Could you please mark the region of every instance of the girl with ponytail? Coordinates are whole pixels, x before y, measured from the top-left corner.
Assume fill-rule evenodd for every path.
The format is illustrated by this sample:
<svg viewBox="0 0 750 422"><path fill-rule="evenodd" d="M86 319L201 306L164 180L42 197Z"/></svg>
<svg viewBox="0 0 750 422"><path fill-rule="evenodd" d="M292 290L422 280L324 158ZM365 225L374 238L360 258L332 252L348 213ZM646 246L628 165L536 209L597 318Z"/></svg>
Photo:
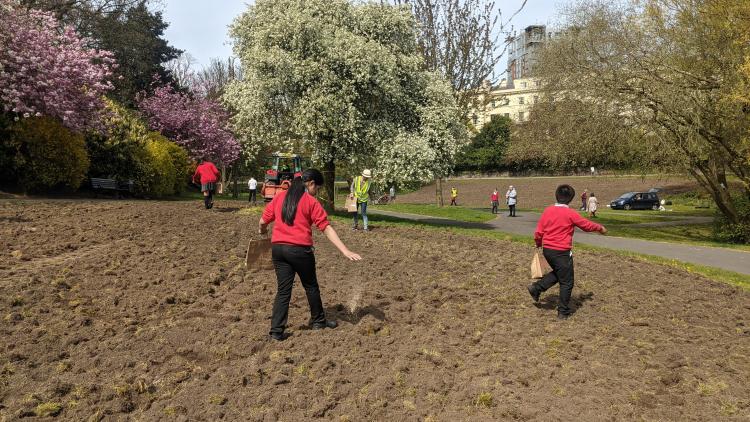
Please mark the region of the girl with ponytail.
<svg viewBox="0 0 750 422"><path fill-rule="evenodd" d="M340 239L328 220L327 214L321 205L315 198L319 188L323 185L323 175L316 169L308 169L303 172L301 176L294 179L288 190L277 194L271 202L267 205L259 222L259 234L266 234L270 223L275 222L271 240L272 244L272 257L277 278L277 292L273 307L270 337L275 340L284 340L287 336L284 332L288 318L288 311L294 278L298 274L305 290L311 314L310 324L312 329L336 328L337 324L334 320L326 320L317 279L311 226L315 225L339 250L347 258L355 262L362 259L359 255L349 250Z"/></svg>

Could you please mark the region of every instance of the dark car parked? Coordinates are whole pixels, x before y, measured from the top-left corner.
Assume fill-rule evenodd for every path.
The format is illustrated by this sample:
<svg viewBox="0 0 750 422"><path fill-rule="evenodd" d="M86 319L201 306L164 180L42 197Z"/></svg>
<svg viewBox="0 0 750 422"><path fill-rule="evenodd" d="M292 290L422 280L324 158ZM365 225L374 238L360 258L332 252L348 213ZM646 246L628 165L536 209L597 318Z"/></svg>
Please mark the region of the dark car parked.
<svg viewBox="0 0 750 422"><path fill-rule="evenodd" d="M660 200L656 192L629 192L612 201L610 204L611 209L638 210L638 209L645 210L645 209L658 210L660 206Z"/></svg>

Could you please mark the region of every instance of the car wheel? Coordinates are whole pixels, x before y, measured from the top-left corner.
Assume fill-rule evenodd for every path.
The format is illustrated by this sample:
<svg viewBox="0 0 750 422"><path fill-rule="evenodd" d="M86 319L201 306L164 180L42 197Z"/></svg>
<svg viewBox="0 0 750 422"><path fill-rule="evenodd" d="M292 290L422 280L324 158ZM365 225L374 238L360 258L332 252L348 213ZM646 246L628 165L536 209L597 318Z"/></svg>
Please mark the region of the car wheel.
<svg viewBox="0 0 750 422"><path fill-rule="evenodd" d="M624 210L631 210L631 208L632 208L630 204L626 204L623 206Z"/></svg>
<svg viewBox="0 0 750 422"><path fill-rule="evenodd" d="M659 210L659 206L658 204L654 204L653 206L652 204L652 210L656 211Z"/></svg>

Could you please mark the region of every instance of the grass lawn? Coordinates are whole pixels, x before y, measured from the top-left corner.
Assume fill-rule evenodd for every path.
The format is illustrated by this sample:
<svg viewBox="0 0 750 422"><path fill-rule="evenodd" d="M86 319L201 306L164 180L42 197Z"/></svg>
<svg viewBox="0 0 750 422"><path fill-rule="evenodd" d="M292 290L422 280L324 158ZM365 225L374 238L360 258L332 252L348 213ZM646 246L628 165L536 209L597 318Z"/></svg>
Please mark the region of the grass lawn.
<svg viewBox="0 0 750 422"><path fill-rule="evenodd" d="M471 208L444 206L446 207L439 207L435 205L409 204L402 204L397 203L386 205L371 205L370 209L431 216L466 222L475 222L479 223L489 221L496 217L491 213L489 209L486 210Z"/></svg>

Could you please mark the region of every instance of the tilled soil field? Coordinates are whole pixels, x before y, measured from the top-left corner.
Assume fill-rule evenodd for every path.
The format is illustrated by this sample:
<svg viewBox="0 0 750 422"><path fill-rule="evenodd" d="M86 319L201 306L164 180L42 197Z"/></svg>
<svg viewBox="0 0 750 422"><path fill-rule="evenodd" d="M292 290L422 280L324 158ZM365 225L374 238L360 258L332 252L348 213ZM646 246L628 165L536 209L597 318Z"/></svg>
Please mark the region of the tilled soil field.
<svg viewBox="0 0 750 422"><path fill-rule="evenodd" d="M575 188L578 197L571 204L580 204L580 196L584 189L595 193L600 202L600 207L605 207L612 200L627 192L637 191L644 192L656 187L665 189L661 196L701 190L696 182L688 179L671 176L657 177L633 177L598 176L594 177L516 178L490 179L453 179L443 182L443 194L447 204L450 200L450 190L453 185L459 190L458 205L470 207L490 207L490 195L496 187L501 197L501 207L504 207L504 196L510 184L516 187L518 195L518 208L529 209L539 209L554 203L554 193L557 186L564 183L569 184ZM415 192L402 195L397 198L399 202L421 204L431 204L435 202L435 185L431 184Z"/></svg>
<svg viewBox="0 0 750 422"><path fill-rule="evenodd" d="M290 314L290 338L280 344L266 339L276 279L271 271L247 272L243 266L245 245L256 229L257 214L238 212L233 202L218 202L215 210L205 212L197 202L64 201L0 200L0 307L0 421L51 415L63 420L201 420L298 421L316 419L340 421L653 420L686 421L747 420L750 416L750 293L682 271L607 254L582 252L576 256L575 316L563 323L555 320L557 292L551 289L535 307L525 290L532 246L461 236L448 231L377 227L370 233L350 232L344 224L335 224L347 244L366 258L361 264L346 262L322 236L316 234L319 277L328 315L341 323L336 330L307 330L308 309L301 286L296 284Z"/></svg>

